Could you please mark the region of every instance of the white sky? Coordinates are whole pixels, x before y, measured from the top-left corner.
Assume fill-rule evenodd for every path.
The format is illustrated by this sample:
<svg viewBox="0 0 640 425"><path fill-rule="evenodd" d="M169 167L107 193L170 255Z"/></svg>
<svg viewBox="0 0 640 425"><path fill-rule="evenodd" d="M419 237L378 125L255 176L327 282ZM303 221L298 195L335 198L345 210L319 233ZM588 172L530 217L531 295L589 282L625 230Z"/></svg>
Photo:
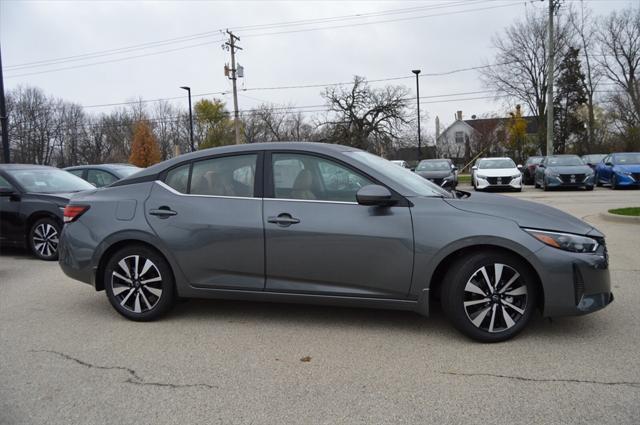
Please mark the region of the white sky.
<svg viewBox="0 0 640 425"><path fill-rule="evenodd" d="M492 62L491 37L514 20L523 16L528 8L547 8L547 1L489 1L483 0L447 1L171 1L31 1L0 0L0 39L6 91L22 84L38 86L47 93L85 106L129 101L139 97L150 99L184 96L175 103L186 106L186 94L178 86L191 85L193 94L230 90L230 83L222 73L229 54L221 49L221 34L145 49L43 67L11 69L15 65L125 47L227 28L236 29L244 50L237 56L246 76L239 86L248 88L317 84L350 81L355 73L371 79L407 76L412 77L411 70L418 68L424 73L434 73L487 64ZM454 101L455 97L444 97L447 102L423 104L430 118L423 126L433 134L435 117L439 116L444 127L452 121L456 110L462 110L465 118L492 112L504 115L504 106L489 99ZM321 104L320 88L261 90L240 92L240 109L250 109L265 101L303 106ZM476 70L445 76L420 78L420 96L427 96L485 90ZM406 13L284 28L250 30L239 27L394 10L416 8ZM585 4L598 16L634 3L627 0L585 0ZM11 77L16 75L153 53L170 49L175 51L114 62L34 75ZM269 35L263 33L341 25L337 28ZM415 90L415 78L388 82L405 85ZM224 99L232 110L232 96L228 94L216 96ZM579 7L580 0L565 0L563 8L572 3ZM482 93L458 97L463 98L489 96ZM106 111L110 108L88 108L87 111ZM459 13L452 12L481 8L492 8ZM207 45L184 48L203 43Z"/></svg>

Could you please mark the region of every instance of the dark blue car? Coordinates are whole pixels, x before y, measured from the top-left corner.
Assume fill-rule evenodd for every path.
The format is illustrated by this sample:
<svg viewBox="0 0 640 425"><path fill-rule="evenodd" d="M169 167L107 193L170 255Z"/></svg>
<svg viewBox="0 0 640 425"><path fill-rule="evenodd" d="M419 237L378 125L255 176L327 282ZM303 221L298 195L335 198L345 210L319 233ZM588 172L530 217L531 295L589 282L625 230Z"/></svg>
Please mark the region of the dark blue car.
<svg viewBox="0 0 640 425"><path fill-rule="evenodd" d="M610 185L612 189L616 189L624 187L640 187L640 152L629 152L627 153L613 153L604 158L596 167L596 184L599 186L606 184Z"/></svg>

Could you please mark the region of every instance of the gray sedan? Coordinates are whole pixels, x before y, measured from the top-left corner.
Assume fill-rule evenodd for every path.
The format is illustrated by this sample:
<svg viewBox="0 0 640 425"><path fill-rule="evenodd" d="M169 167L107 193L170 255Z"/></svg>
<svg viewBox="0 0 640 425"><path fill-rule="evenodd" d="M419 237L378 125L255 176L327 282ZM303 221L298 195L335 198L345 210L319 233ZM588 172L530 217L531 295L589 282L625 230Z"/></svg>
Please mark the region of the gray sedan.
<svg viewBox="0 0 640 425"><path fill-rule="evenodd" d="M105 292L115 310L127 318L140 321L153 320L168 312L178 297L235 299L325 304L410 310L428 316L431 302L439 301L455 327L471 338L490 342L506 340L523 329L537 308L546 316L578 315L599 310L612 301L604 236L585 222L550 207L496 195L446 191L414 173L367 152L338 145L303 143L272 143L222 147L190 153L153 166L113 185L74 197L65 211L65 223L60 242L60 265L66 274Z"/></svg>

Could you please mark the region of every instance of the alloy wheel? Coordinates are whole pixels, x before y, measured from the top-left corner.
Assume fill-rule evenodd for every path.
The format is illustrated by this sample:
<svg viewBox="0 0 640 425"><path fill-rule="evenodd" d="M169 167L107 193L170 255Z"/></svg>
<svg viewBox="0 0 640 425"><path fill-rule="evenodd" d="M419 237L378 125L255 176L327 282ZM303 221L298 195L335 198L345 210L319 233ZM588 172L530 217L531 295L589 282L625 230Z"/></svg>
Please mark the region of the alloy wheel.
<svg viewBox="0 0 640 425"><path fill-rule="evenodd" d="M36 226L33 232L33 237L32 235L34 249L43 257L51 257L56 255L58 246L59 238L58 230L51 224L45 222Z"/></svg>
<svg viewBox="0 0 640 425"><path fill-rule="evenodd" d="M490 333L498 333L511 329L522 317L527 309L528 293L526 283L515 269L505 264L495 263L491 266L484 266L475 271L466 283L463 300L465 313L470 322L477 328Z"/></svg>
<svg viewBox="0 0 640 425"><path fill-rule="evenodd" d="M111 283L113 295L122 308L134 313L144 313L150 311L157 305L161 298L163 293L162 276L159 269L153 261L140 255L130 255L121 259L111 273Z"/></svg>

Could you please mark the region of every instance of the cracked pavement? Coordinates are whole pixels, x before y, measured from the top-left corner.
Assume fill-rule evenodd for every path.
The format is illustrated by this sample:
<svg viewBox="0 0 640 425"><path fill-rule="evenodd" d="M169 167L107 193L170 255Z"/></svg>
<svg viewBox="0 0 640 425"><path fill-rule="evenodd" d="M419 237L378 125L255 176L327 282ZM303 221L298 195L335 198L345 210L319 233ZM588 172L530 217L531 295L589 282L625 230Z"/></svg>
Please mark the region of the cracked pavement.
<svg viewBox="0 0 640 425"><path fill-rule="evenodd" d="M112 310L104 294L64 276L55 263L37 261L22 251L3 249L0 258L0 424L100 424L123 423L160 424L251 424L295 423L316 424L444 423L523 424L560 423L637 424L640 411L640 226L603 221L597 213L608 208L640 205L640 191L544 192L528 188L524 192L510 195L547 203L586 219L607 235L615 302L605 310L588 316L544 320L537 316L520 336L506 343L482 345L463 338L446 321L437 307L429 320L408 312L240 302L192 300L180 303L166 319L148 324L126 321Z"/></svg>

